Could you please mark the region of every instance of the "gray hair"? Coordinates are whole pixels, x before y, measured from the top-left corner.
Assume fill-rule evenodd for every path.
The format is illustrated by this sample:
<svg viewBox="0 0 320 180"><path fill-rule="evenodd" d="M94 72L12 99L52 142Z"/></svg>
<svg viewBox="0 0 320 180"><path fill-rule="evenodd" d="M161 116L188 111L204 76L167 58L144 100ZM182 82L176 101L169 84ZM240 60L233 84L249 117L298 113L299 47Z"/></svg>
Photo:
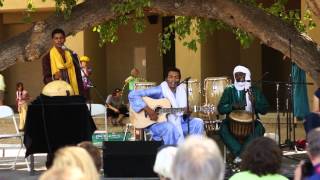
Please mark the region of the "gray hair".
<svg viewBox="0 0 320 180"><path fill-rule="evenodd" d="M224 176L225 167L221 153L215 141L206 137L202 136L193 136L188 137L184 143L179 147L174 161L172 166L173 180L194 180L198 179L205 180L223 180Z"/></svg>
<svg viewBox="0 0 320 180"><path fill-rule="evenodd" d="M307 140L308 144L307 149L309 153L312 157L315 157L320 155L320 128L316 128L314 129L308 133L307 138Z"/></svg>

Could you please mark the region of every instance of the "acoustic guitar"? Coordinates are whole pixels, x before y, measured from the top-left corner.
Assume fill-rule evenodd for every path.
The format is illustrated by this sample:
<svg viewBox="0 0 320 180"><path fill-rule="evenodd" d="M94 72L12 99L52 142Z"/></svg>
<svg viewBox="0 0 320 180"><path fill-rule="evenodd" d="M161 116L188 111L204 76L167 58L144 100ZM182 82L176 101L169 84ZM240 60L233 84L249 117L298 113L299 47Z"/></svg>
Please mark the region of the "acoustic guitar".
<svg viewBox="0 0 320 180"><path fill-rule="evenodd" d="M166 98L160 99L155 99L148 97L143 97L144 102L152 109L158 114L158 119L155 121L151 120L147 113L143 110L137 113L130 106L130 118L135 128L145 128L155 123L167 121L167 115L170 114L180 113L185 111L185 108L172 108L170 101ZM193 106L191 110L189 111L196 112L213 113L216 109L212 106Z"/></svg>

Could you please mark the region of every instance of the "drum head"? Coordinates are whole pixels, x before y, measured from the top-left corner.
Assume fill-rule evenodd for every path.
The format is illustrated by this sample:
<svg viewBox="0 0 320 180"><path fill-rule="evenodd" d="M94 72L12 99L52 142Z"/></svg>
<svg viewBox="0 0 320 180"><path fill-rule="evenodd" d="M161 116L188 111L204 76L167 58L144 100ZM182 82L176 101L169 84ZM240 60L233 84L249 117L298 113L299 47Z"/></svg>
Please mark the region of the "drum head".
<svg viewBox="0 0 320 180"><path fill-rule="evenodd" d="M252 120L252 113L247 111L239 110L235 110L237 111L233 111L229 114L229 118L230 118L235 121L242 122L251 122Z"/></svg>
<svg viewBox="0 0 320 180"><path fill-rule="evenodd" d="M74 92L71 86L66 81L60 80L56 80L49 83L43 88L42 93L43 94L47 96L68 96L67 91L69 91L69 95L74 95Z"/></svg>

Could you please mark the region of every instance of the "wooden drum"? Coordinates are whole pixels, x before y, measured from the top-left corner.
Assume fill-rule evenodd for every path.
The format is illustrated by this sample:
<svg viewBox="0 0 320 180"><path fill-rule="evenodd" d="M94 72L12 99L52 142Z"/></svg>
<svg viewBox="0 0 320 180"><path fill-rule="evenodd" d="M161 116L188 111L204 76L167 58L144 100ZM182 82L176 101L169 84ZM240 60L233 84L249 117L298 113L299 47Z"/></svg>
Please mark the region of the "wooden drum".
<svg viewBox="0 0 320 180"><path fill-rule="evenodd" d="M231 132L238 140L243 141L246 137L252 133L252 113L247 111L239 110L238 110L231 112L229 115L230 125L229 127Z"/></svg>

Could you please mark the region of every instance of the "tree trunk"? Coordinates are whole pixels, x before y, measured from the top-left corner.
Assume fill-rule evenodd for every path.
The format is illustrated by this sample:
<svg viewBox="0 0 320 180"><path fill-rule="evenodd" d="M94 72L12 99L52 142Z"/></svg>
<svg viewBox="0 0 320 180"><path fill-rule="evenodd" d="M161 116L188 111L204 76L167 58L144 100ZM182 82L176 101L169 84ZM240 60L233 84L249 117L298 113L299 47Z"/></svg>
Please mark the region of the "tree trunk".
<svg viewBox="0 0 320 180"><path fill-rule="evenodd" d="M320 85L320 51L316 43L300 33L292 26L284 22L280 19L274 16L268 14L260 9L242 4L237 3L232 0L154 0L150 8L147 8L146 11L156 13L163 15L194 16L207 18L218 19L223 21L231 26L238 27L245 31L250 33L261 40L265 44L273 48L278 50L288 57L292 57L292 60L300 67L311 74L318 86ZM118 0L90 0L80 4L75 7L69 20L65 20L61 17L54 16L50 17L44 21L38 22L29 30L5 42L0 44L0 71L14 64L17 60L26 61L32 61L38 59L47 51L50 46L51 39L50 35L52 30L59 27L65 30L68 35L73 34L80 31L116 17L117 15L111 11L111 2L121 2ZM288 49L291 43L291 53Z"/></svg>

